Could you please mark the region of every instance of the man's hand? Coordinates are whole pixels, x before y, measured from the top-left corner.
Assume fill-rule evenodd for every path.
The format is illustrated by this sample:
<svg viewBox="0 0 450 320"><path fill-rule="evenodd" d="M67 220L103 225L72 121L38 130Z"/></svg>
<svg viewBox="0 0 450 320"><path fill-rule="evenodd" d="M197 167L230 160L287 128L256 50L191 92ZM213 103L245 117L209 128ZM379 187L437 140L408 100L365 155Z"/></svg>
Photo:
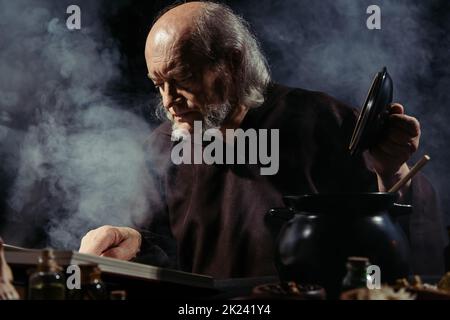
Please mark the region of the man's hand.
<svg viewBox="0 0 450 320"><path fill-rule="evenodd" d="M373 167L378 176L378 182L380 191L386 191L408 173L409 169L406 162L419 147L420 133L420 124L416 118L404 114L404 109L402 105L395 103L390 106L390 114L388 118L388 133L386 138L376 146L370 150L370 154Z"/></svg>
<svg viewBox="0 0 450 320"><path fill-rule="evenodd" d="M135 257L139 251L141 244L141 236L139 232L131 228L125 227L102 226L102 227L90 231L83 237L79 251L81 253L115 258L123 260L129 260Z"/></svg>

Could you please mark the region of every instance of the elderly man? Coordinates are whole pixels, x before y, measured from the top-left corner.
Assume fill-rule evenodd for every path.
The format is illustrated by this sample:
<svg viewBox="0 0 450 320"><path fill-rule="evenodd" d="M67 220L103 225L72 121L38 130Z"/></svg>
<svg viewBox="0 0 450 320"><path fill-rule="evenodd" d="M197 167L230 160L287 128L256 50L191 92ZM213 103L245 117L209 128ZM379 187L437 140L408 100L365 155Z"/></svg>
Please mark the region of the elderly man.
<svg viewBox="0 0 450 320"><path fill-rule="evenodd" d="M220 278L272 275L276 273L273 262L273 246L271 236L264 224L264 215L270 208L283 206L282 194L348 191L386 191L409 172L406 162L419 146L420 129L418 120L403 113L405 109L399 104L391 105L387 138L362 157L351 157L348 152L348 144L356 120L355 111L325 94L280 86L271 81L266 61L245 22L224 5L206 2L190 2L172 8L159 17L148 35L145 52L149 76L162 96L161 112L169 119L153 132L149 144L149 181L152 185L150 197L151 206L147 221L141 221L135 228L106 226L89 232L82 240L80 252L128 260L140 256L152 256L151 263L180 268L185 271L206 274ZM205 128L219 128L223 133L227 129L280 129L280 169L274 176L263 176L258 169L261 164L172 164L170 154L176 142L172 139L173 133L182 130L192 132L195 121L201 121ZM413 252L413 266L416 273L439 273L443 271L443 248L445 244L440 213L437 208L433 190L423 176L418 176L400 191L400 197L411 200L416 209L402 225L409 239Z"/></svg>

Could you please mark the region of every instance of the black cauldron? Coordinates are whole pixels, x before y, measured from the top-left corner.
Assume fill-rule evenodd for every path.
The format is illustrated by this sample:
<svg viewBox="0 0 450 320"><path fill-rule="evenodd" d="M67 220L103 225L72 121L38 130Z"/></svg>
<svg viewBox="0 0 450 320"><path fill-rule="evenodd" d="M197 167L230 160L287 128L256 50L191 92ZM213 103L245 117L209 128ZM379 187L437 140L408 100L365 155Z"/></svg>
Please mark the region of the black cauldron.
<svg viewBox="0 0 450 320"><path fill-rule="evenodd" d="M275 251L275 260L280 277L282 281L295 281L301 284L317 284L326 288L328 297L337 296L341 288L341 284L346 272L346 261L349 256L361 256L369 258L370 263L380 266L381 272L381 281L389 283L410 274L409 251L408 244L402 230L396 222L397 217L404 214L408 214L411 210L410 206L395 204L396 194L392 193L356 193L354 194L315 194L299 196L288 196L284 198L287 208L271 209L266 216L266 221L270 226L276 240Z"/></svg>

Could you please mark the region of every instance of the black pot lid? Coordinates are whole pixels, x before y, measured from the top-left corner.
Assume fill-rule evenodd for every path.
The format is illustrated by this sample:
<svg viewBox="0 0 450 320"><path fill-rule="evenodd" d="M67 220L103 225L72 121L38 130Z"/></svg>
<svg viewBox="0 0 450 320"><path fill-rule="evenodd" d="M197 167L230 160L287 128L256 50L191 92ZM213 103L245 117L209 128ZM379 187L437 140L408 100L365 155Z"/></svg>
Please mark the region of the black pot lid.
<svg viewBox="0 0 450 320"><path fill-rule="evenodd" d="M383 136L384 125L389 112L389 106L392 102L393 94L393 83L391 78L385 66L382 71L377 73L373 81L365 102L356 124L351 140L349 148L351 154L361 152L377 144Z"/></svg>

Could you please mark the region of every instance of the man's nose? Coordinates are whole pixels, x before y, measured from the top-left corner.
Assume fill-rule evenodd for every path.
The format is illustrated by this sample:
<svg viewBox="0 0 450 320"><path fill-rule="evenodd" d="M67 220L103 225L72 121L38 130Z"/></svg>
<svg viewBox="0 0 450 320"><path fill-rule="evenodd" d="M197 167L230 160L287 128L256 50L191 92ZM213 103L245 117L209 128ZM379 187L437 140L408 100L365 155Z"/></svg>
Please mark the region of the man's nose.
<svg viewBox="0 0 450 320"><path fill-rule="evenodd" d="M164 107L168 109L169 108L174 104L178 103L181 97L178 93L175 86L169 82L165 82L163 86L162 94L162 98Z"/></svg>

